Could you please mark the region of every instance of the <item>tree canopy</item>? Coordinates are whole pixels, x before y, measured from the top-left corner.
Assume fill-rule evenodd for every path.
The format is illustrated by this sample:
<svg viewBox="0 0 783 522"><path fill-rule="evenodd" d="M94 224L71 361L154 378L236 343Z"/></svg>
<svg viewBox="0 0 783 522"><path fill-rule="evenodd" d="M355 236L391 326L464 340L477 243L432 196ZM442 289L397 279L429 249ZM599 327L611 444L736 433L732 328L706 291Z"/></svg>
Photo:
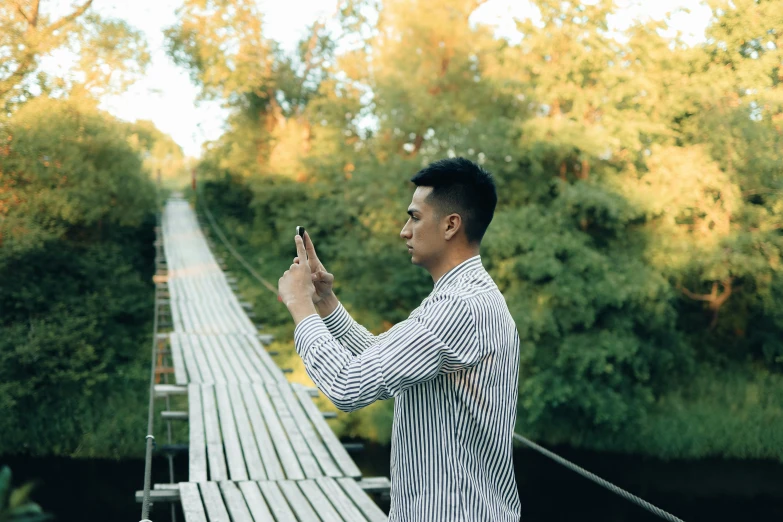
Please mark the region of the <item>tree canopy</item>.
<svg viewBox="0 0 783 522"><path fill-rule="evenodd" d="M522 339L518 429L549 441L669 455L747 455L780 457L780 439L765 431L743 432L748 416L765 426L781 426L783 283L780 261L783 247L782 149L783 4L765 0L711 1L713 17L704 42L691 46L667 32L666 21L643 21L621 31L612 26L615 3L534 0L540 19L517 20L517 38L503 38L473 19L481 1L349 0L339 2L337 13L314 24L292 55L264 35L262 17L249 2L185 2L176 24L167 31L171 57L186 68L205 96L222 100L232 111L225 135L206 146L198 173L209 180L205 195L244 252L271 277L289 261L292 225L305 224L328 267L337 274L338 295L355 316L379 331L404 318L432 286L426 275L410 265L398 237L411 191L407 181L422 165L445 156L463 155L485 166L495 175L501 201L482 247L482 259L508 300ZM390 406L381 404L345 428L382 437ZM256 297L267 322L285 327L287 319L274 302L260 294ZM687 435L677 438L689 415L693 420Z"/></svg>
<svg viewBox="0 0 783 522"><path fill-rule="evenodd" d="M101 96L122 91L143 72L149 59L143 35L123 21L102 18L91 12L91 0L59 6L67 11L56 17L56 1L16 0L0 4L0 140L0 330L0 432L0 453L32 452L41 455L100 455L106 457L141 452L132 441L143 429L148 371L148 341L151 331L153 288L151 282L156 196L151 174L160 170L172 177L184 168L181 148L149 122L127 123L97 109ZM40 62L56 53L72 59L71 69L46 73Z"/></svg>

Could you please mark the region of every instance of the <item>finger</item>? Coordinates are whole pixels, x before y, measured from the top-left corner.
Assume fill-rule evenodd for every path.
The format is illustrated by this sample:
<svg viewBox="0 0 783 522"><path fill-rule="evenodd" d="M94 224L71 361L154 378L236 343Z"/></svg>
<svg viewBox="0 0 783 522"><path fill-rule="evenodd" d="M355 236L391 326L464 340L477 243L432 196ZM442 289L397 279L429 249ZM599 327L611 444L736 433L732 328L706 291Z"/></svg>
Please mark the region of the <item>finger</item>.
<svg viewBox="0 0 783 522"><path fill-rule="evenodd" d="M298 235L296 235L295 240L298 256L299 259L306 262L307 258L306 256L306 252L302 238Z"/></svg>
<svg viewBox="0 0 783 522"><path fill-rule="evenodd" d="M293 260L294 265L299 263L299 257L295 257Z"/></svg>
<svg viewBox="0 0 783 522"><path fill-rule="evenodd" d="M311 239L310 240L309 233L305 230L305 240L306 251L309 259L314 261L316 264L320 264L318 257Z"/></svg>

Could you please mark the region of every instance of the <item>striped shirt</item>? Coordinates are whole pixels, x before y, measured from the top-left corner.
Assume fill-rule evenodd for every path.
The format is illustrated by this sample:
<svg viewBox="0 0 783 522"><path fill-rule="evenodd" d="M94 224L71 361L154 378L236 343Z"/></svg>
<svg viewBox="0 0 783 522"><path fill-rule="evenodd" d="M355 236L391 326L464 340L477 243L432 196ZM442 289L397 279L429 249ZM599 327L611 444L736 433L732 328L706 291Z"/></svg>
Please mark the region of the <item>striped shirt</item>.
<svg viewBox="0 0 783 522"><path fill-rule="evenodd" d="M323 321L317 314L303 319L295 330L295 345L308 373L321 391L342 411L352 411L379 400L395 398L391 446L391 498L390 521L507 521L519 522L520 508L512 461L512 442L518 392L519 336L502 294L476 255L451 270L438 280L429 296L404 321L375 337L353 320L341 305Z"/></svg>

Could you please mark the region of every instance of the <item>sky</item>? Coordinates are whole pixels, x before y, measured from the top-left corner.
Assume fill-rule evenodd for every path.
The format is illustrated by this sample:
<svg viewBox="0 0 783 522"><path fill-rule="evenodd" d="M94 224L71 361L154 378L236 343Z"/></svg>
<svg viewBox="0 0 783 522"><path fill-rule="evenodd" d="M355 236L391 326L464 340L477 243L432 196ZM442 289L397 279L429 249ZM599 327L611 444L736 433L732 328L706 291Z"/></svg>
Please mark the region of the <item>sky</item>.
<svg viewBox="0 0 783 522"><path fill-rule="evenodd" d="M118 96L103 98L101 107L123 120L132 121L140 119L151 120L162 131L172 136L188 156L199 157L203 142L216 139L221 135L227 114L218 102L196 102L198 89L191 83L186 71L174 65L164 51L163 30L176 22L175 10L183 0L96 0L93 8L102 15L123 19L145 33L152 59L145 75L126 92ZM264 17L264 29L266 36L276 40L286 49L291 50L304 34L308 25L321 16L328 16L335 11L336 0L259 0ZM616 0L621 9L613 23L618 30L627 26L639 17L663 18L667 14L685 6L691 13L679 13L672 18L672 27L683 32L690 44L702 40L711 12L698 0ZM472 17L473 22L488 23L496 26L497 35L513 39L515 34L513 18L535 18L536 12L526 0L488 0Z"/></svg>

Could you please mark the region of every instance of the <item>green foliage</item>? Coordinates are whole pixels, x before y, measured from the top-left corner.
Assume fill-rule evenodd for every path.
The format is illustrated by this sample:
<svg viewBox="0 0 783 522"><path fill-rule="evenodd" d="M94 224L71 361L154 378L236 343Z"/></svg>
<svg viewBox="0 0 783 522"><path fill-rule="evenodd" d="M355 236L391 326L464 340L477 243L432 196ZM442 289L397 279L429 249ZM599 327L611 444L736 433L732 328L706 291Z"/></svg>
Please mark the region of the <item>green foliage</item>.
<svg viewBox="0 0 783 522"><path fill-rule="evenodd" d="M190 180L189 161L185 157L181 148L172 138L156 128L151 121L139 120L128 125L129 142L144 159L143 166L151 178L156 180L160 177L162 188L180 189Z"/></svg>
<svg viewBox="0 0 783 522"><path fill-rule="evenodd" d="M295 255L291 242L295 224L306 225L327 267L335 273L338 296L359 321L378 333L405 317L432 288L428 275L410 265L398 236L412 189L406 181L425 163L449 155L463 155L485 165L496 177L500 203L482 248L482 259L506 297L521 337L519 429L544 441L667 456L731 455L781 458L779 441L769 433L783 433L779 395L783 363L783 234L781 36L783 13L780 2L716 2L708 41L693 48L663 34L666 22L641 22L620 33L609 28L617 7L611 2L535 1L541 21L518 20L519 39L507 42L470 20L477 1L361 0L343 3L335 21L342 27L327 43L318 23L293 56L283 56L272 41L247 39L242 52L266 56L273 65L256 75L193 44L223 34L215 16L196 25L192 1L168 36L174 54L208 95L221 97L233 111L226 134L207 147L198 171L207 182L203 197L243 254L273 283ZM250 279L241 280L267 327L277 334L296 379L307 379L290 344L291 328L287 314L268 291L254 290ZM392 405L382 403L341 422L344 433L384 439ZM242 84L220 91L219 76ZM236 11L248 28L253 13Z"/></svg>
<svg viewBox="0 0 783 522"><path fill-rule="evenodd" d="M96 98L106 94L119 94L143 74L151 58L142 33L120 20L103 18L89 11L94 0L86 0L63 9L64 5L58 2L43 0L22 2L3 2L0 6L0 102L8 112L40 94L69 94L76 97ZM70 51L79 58L63 74L51 75L39 69L40 59L59 51Z"/></svg>
<svg viewBox="0 0 783 522"><path fill-rule="evenodd" d="M481 250L488 269L504 294L516 321L522 343L522 370L520 376L520 422L526 432L556 438L567 437L567 433L589 429L615 431L641 419L658 392L693 363L692 355L675 328L674 296L666 280L628 252L629 243L626 230L632 213L624 216L624 202L611 194L588 196L598 188L580 187L582 209L567 194L570 188L550 205L529 205L523 208L498 212ZM598 240L575 225L590 215L604 231Z"/></svg>
<svg viewBox="0 0 783 522"><path fill-rule="evenodd" d="M52 519L49 515L45 514L39 505L30 500L30 495L34 487L34 483L29 483L15 489L11 489L11 481L12 475L9 467L3 466L0 470L0 522L41 522Z"/></svg>
<svg viewBox="0 0 783 522"><path fill-rule="evenodd" d="M114 457L115 451L132 452L128 437L132 431L143 432L144 395L148 357L144 355L149 335L153 294L151 282L155 191L142 167L140 152L129 144L128 126L82 103L41 98L24 105L0 130L0 141L4 146L0 161L0 312L0 412L0 453L29 452L40 454L98 454ZM98 431L106 435L100 441L90 438Z"/></svg>

